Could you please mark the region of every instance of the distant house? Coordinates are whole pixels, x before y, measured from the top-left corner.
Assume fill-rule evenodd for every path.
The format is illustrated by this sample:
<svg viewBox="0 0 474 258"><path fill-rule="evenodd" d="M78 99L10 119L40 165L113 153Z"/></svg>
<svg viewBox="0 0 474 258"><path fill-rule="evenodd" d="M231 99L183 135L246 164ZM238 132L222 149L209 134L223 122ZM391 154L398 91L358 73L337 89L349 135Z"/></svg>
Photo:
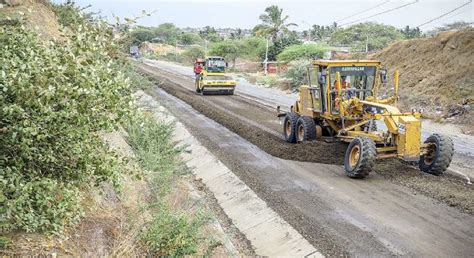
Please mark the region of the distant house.
<svg viewBox="0 0 474 258"><path fill-rule="evenodd" d="M333 59L347 59L351 57L352 55L348 47L334 47L327 53L326 54L326 58Z"/></svg>

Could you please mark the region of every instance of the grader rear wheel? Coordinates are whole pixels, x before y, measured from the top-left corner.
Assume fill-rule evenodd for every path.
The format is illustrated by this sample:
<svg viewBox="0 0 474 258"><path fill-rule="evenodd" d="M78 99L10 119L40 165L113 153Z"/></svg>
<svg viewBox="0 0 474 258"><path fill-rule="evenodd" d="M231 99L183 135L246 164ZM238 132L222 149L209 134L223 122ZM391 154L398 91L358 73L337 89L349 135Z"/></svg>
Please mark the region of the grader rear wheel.
<svg viewBox="0 0 474 258"><path fill-rule="evenodd" d="M376 147L375 143L372 139L365 137L357 137L350 143L346 151L344 162L344 164L346 175L352 178L357 178L362 179L369 175L375 162L376 156Z"/></svg>

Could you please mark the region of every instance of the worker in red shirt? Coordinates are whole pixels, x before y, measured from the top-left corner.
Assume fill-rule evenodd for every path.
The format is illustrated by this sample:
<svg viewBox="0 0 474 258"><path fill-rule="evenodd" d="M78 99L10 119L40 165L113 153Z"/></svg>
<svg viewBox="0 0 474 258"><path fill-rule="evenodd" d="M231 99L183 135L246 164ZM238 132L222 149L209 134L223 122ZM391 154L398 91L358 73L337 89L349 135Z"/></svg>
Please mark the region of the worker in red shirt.
<svg viewBox="0 0 474 258"><path fill-rule="evenodd" d="M201 74L201 73L203 69L203 65L202 61L198 60L197 59L194 65L194 72L196 76L196 77Z"/></svg>

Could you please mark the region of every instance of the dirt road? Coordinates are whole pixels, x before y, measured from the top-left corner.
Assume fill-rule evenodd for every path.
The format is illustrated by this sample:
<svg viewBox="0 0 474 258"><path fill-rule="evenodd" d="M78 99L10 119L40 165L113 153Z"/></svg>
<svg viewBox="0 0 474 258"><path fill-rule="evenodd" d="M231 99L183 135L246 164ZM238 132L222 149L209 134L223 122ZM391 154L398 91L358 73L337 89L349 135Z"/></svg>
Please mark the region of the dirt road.
<svg viewBox="0 0 474 258"><path fill-rule="evenodd" d="M467 182L474 181L474 136L463 134L459 128L453 125L447 124L448 125L437 124L427 120L423 122L422 135L423 140L427 138L434 133L441 133L450 136L453 140L456 152L448 172L461 177L465 178ZM236 88L236 94L259 103L266 106L274 108L279 105L285 110L289 106L293 105L297 98L297 94L289 94L275 89L258 87L245 81L238 81L239 87ZM194 75L191 67L175 64L168 62L153 60L145 60L146 64L153 66L182 78L192 79ZM385 124L382 122L378 124L378 128L384 128Z"/></svg>
<svg viewBox="0 0 474 258"><path fill-rule="evenodd" d="M449 256L466 257L474 253L474 219L472 215L474 194L473 188L458 178L450 176L437 177L424 174L397 161L379 163L371 176L365 180L352 180L345 176L341 164L344 145L329 143L311 143L299 146L284 143L281 138L279 125L272 110L261 104L239 96L201 96L194 94L192 82L184 76L177 76L146 65L141 69L161 82L159 88L148 91L154 96L176 116L201 142L269 205L325 255L378 256L400 255L417 256Z"/></svg>

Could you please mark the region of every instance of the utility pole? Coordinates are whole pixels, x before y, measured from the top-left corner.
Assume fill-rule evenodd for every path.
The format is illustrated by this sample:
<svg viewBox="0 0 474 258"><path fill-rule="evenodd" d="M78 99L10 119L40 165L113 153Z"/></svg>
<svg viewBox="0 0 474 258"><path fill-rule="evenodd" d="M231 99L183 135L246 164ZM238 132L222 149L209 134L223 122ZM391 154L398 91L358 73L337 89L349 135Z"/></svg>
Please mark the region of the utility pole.
<svg viewBox="0 0 474 258"><path fill-rule="evenodd" d="M265 54L264 67L264 75L267 76L267 71L268 73L267 68L268 58L269 42L268 38L266 38L266 50Z"/></svg>
<svg viewBox="0 0 474 258"><path fill-rule="evenodd" d="M207 54L207 47L208 49L207 39L204 39L205 53L206 56Z"/></svg>
<svg viewBox="0 0 474 258"><path fill-rule="evenodd" d="M178 62L178 40L176 37L175 48L175 61Z"/></svg>
<svg viewBox="0 0 474 258"><path fill-rule="evenodd" d="M366 35L366 48L365 52L368 53L368 35Z"/></svg>
<svg viewBox="0 0 474 258"><path fill-rule="evenodd" d="M308 33L308 42L312 41L311 40L311 28L312 28L310 24L307 22L303 20L302 22L309 26Z"/></svg>

